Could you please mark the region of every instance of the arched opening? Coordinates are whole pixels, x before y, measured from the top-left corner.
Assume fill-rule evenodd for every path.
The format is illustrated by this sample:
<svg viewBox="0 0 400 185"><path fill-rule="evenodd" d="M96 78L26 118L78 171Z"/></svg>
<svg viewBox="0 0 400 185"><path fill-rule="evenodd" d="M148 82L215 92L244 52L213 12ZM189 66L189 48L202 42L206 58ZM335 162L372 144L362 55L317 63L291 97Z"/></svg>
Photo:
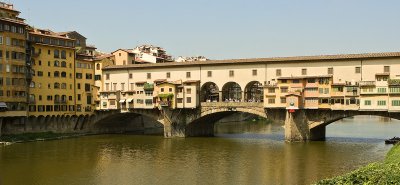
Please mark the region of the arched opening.
<svg viewBox="0 0 400 185"><path fill-rule="evenodd" d="M219 89L217 85L215 83L211 82L208 82L204 84L203 85L201 88L200 101L203 102L218 102L219 100Z"/></svg>
<svg viewBox="0 0 400 185"><path fill-rule="evenodd" d="M243 100L242 97L242 90L239 84L235 82L229 82L225 84L222 89L222 100L226 102L240 102Z"/></svg>
<svg viewBox="0 0 400 185"><path fill-rule="evenodd" d="M244 95L244 101L249 102L263 102L263 87L262 83L261 83L257 81L253 81L251 82L250 82L246 85Z"/></svg>
<svg viewBox="0 0 400 185"><path fill-rule="evenodd" d="M160 122L153 118L142 114L134 113L119 113L104 118L97 121L93 124L93 130L99 133L129 133L138 134L159 135L163 135L164 131L164 125Z"/></svg>
<svg viewBox="0 0 400 185"><path fill-rule="evenodd" d="M185 134L190 137L191 136L195 137L200 136L218 136L220 130L226 133L231 133L235 134L240 132L243 133L247 132L260 133L260 129L263 133L267 133L265 130L269 130L268 134L273 129L266 129L266 127L271 127L272 122L261 116L253 113L248 112L245 110L232 111L220 110L214 110L213 113L207 114L193 121L187 125ZM280 132L280 136L283 140L283 128L281 124L277 125L273 125L276 127L274 131L278 130Z"/></svg>
<svg viewBox="0 0 400 185"><path fill-rule="evenodd" d="M66 62L64 61L61 62L61 67L67 67Z"/></svg>
<svg viewBox="0 0 400 185"><path fill-rule="evenodd" d="M60 75L59 71L55 71L54 73L54 77L59 77Z"/></svg>

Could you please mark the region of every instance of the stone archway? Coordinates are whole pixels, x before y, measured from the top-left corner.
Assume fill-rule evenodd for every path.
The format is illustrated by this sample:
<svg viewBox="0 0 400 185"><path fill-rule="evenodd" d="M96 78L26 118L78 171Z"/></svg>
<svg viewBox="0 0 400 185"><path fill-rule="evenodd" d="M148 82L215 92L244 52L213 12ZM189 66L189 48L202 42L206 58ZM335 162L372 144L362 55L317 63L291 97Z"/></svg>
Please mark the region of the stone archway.
<svg viewBox="0 0 400 185"><path fill-rule="evenodd" d="M222 101L236 102L240 102L243 100L242 93L242 89L240 85L238 83L234 82L229 82L225 84L222 89Z"/></svg>
<svg viewBox="0 0 400 185"><path fill-rule="evenodd" d="M263 102L263 84L258 81L251 81L246 85L244 93L244 101L249 102Z"/></svg>
<svg viewBox="0 0 400 185"><path fill-rule="evenodd" d="M201 102L218 102L219 100L219 89L217 85L213 82L208 82L204 84L203 84L201 88L200 99Z"/></svg>

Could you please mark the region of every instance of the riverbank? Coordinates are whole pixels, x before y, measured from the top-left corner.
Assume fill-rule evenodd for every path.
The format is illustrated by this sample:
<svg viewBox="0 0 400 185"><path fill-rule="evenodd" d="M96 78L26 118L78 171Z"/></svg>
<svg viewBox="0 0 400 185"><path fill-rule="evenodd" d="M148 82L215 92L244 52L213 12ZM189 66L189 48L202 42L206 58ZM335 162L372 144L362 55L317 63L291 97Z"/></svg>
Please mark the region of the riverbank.
<svg viewBox="0 0 400 185"><path fill-rule="evenodd" d="M400 145L397 144L389 151L384 161L380 162L372 163L368 165L347 174L329 179L323 180L315 184L318 185L325 185L348 184L400 184Z"/></svg>
<svg viewBox="0 0 400 185"><path fill-rule="evenodd" d="M39 133L25 133L21 134L5 135L0 136L0 144L7 145L14 143L31 142L38 141L53 140L69 138L73 137L77 137L86 135L88 134L67 133L63 133L45 132L41 132Z"/></svg>

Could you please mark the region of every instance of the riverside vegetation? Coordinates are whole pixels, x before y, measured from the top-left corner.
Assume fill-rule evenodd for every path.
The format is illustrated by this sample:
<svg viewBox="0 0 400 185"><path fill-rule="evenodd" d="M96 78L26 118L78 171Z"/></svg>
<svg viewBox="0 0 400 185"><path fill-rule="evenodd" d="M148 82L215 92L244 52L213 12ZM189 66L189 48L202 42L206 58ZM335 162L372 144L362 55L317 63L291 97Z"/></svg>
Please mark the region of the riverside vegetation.
<svg viewBox="0 0 400 185"><path fill-rule="evenodd" d="M328 185L347 184L351 185L356 184L375 185L385 184L400 184L400 145L397 144L389 151L384 161L380 162L372 163L347 174L329 179L323 180L317 183L317 185Z"/></svg>

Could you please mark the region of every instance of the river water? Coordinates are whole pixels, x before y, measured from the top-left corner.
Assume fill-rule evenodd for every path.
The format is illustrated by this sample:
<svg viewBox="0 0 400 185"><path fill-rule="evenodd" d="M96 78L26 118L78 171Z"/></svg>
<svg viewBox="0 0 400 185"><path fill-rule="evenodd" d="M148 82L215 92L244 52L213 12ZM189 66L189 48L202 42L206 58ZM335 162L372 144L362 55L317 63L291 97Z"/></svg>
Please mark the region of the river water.
<svg viewBox="0 0 400 185"><path fill-rule="evenodd" d="M284 142L284 131L281 125L269 124L258 122L230 122L217 124L215 128L217 132L216 137L202 138L183 138L165 139L161 136L115 135L107 135L91 136L61 140L15 144L8 146L0 147L0 185L23 185L27 184L48 185L60 184L65 185L110 185L137 184L141 185L152 184L281 184L309 184L322 179L345 173L371 162L383 160L391 146L384 144L383 139L400 135L400 121L381 120L377 117L364 116L351 119L347 119L332 124L327 127L327 140L323 142L289 143Z"/></svg>

